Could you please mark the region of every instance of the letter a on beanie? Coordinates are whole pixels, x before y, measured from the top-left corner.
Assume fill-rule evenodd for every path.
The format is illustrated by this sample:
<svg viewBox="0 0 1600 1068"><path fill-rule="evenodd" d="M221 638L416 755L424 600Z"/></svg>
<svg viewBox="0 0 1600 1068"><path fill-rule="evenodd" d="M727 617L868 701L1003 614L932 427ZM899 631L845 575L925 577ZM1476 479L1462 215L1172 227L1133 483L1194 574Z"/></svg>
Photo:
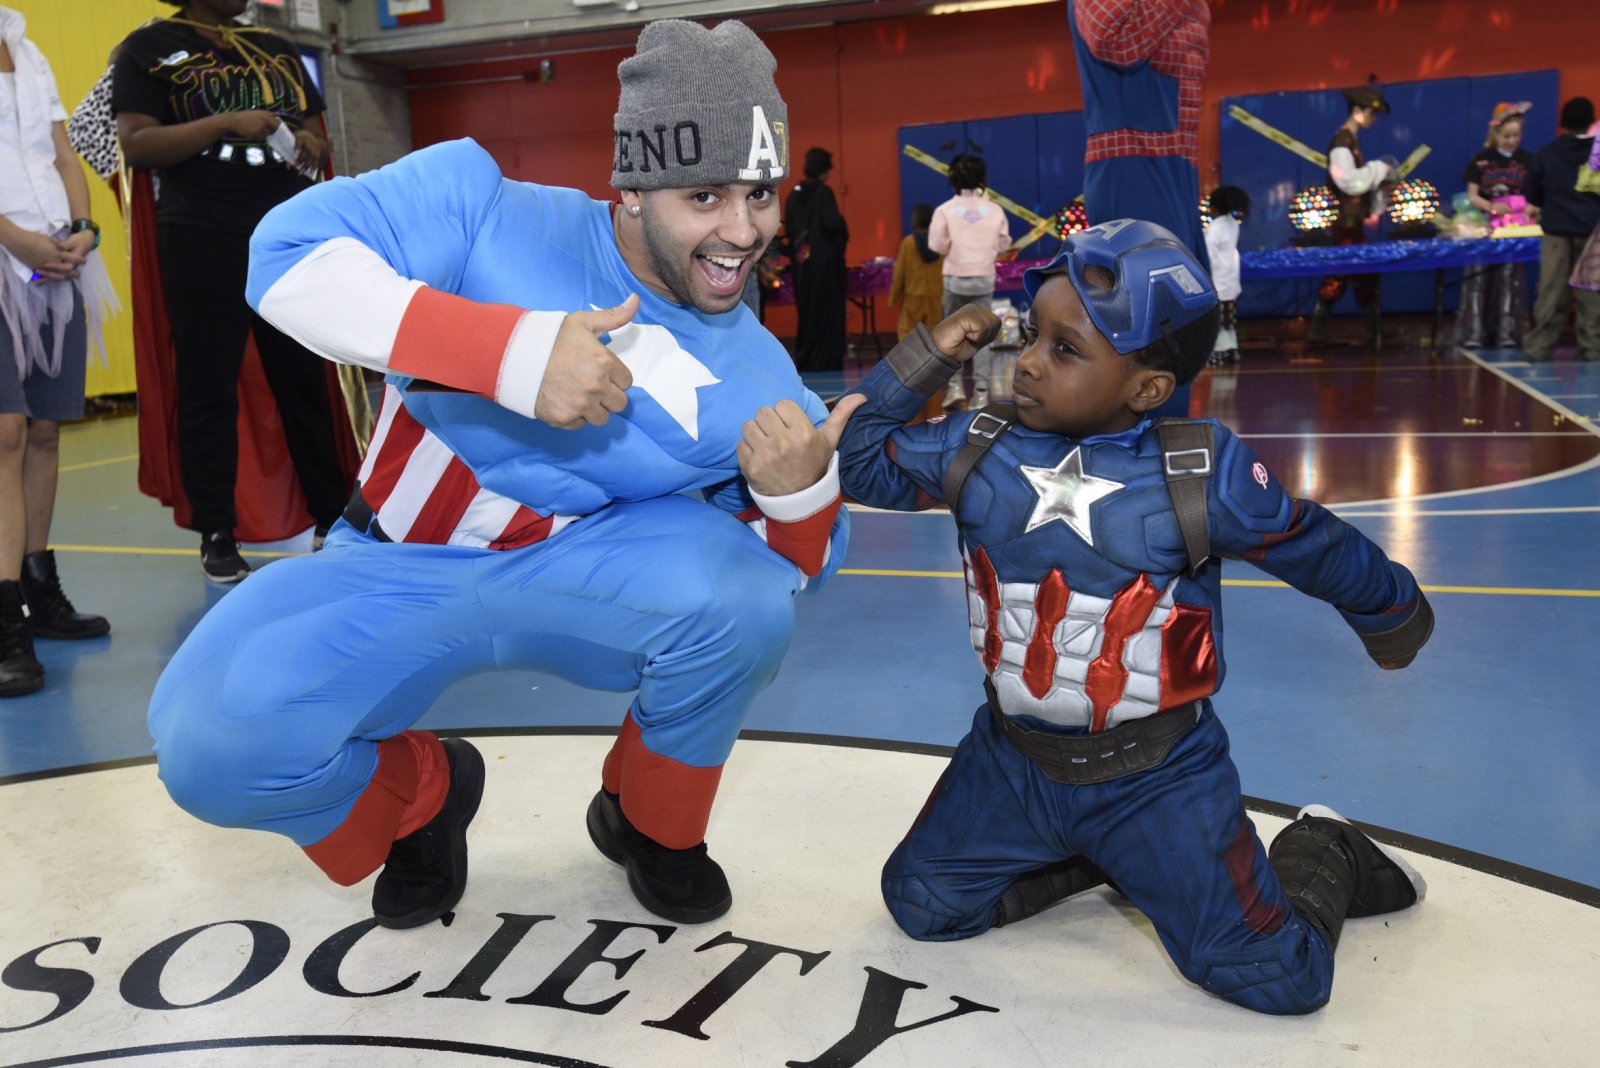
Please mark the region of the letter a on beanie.
<svg viewBox="0 0 1600 1068"><path fill-rule="evenodd" d="M619 64L620 96L614 122L615 139L612 187L639 190L776 181L788 174L789 142L786 106L773 81L777 61L756 35L742 23L730 19L710 30L687 20L663 20L647 24L639 36L636 53Z"/></svg>

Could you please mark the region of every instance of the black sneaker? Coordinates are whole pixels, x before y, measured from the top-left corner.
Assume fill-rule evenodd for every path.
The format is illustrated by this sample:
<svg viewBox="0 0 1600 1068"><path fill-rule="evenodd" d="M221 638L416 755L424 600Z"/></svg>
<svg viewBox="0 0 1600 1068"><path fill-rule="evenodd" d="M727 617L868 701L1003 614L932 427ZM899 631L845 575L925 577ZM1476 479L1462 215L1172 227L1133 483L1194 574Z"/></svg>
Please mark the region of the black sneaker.
<svg viewBox="0 0 1600 1068"><path fill-rule="evenodd" d="M1324 805L1309 805L1299 811L1297 818L1315 818L1331 820L1345 825L1344 839L1365 849L1367 874L1355 891L1347 913L1349 917L1363 917L1399 911L1418 903L1425 897L1427 887L1424 878L1405 860L1387 847L1373 841L1336 811Z"/></svg>
<svg viewBox="0 0 1600 1068"><path fill-rule="evenodd" d="M377 923L387 928L404 929L424 925L450 911L461 900L467 883L468 863L466 832L477 811L483 792L485 774L483 758L476 748L461 738L442 739L451 779L443 806L428 824L394 843L373 888L372 907Z"/></svg>
<svg viewBox="0 0 1600 1068"><path fill-rule="evenodd" d="M682 850L668 849L636 830L622 812L618 795L599 790L587 811L587 826L591 839L603 855L626 868L630 888L639 902L652 913L675 922L690 924L707 922L725 914L731 906L731 892L721 867L709 857L704 843Z"/></svg>
<svg viewBox="0 0 1600 1068"><path fill-rule="evenodd" d="M251 567L240 555L237 542L230 531L222 530L208 533L203 536L200 550L203 570L207 580L219 584L231 584L240 581L250 573Z"/></svg>

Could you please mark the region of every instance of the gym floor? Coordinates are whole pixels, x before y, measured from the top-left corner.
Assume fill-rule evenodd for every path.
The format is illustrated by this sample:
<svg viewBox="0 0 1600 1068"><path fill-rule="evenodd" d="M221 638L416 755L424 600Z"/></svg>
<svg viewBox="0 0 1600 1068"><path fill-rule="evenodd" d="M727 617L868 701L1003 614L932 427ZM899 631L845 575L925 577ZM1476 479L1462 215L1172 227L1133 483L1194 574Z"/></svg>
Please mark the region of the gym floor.
<svg viewBox="0 0 1600 1068"><path fill-rule="evenodd" d="M1380 672L1332 611L1240 563L1226 570L1228 681L1215 701L1263 835L1306 803L1330 804L1413 857L1432 885L1421 909L1347 926L1332 1005L1300 1021L1261 1019L1202 994L1171 970L1144 919L1107 891L968 943L928 946L898 937L876 899L876 872L981 702L981 675L967 638L961 566L948 513L891 514L856 508L846 570L823 591L802 596L793 649L731 760L708 841L735 885L735 911L672 945L584 838L581 813L626 700L523 672L473 678L448 689L419 725L476 738L490 760L490 789L474 832L474 880L452 929L364 934L364 888L332 888L283 840L204 827L174 809L156 782L144 707L164 663L221 592L201 578L196 539L136 488L135 421L125 416L66 427L54 543L68 595L113 623L105 640L38 643L46 690L0 704L0 851L13 878L0 908L0 1063L429 1064L501 1059L544 1064L1051 1064L1344 1063L1471 1064L1531 1056L1540 1064L1589 1064L1597 1032L1581 992L1599 989L1600 721L1586 706L1599 690L1600 367L1560 347L1553 363L1528 364L1518 351L1433 350L1412 341L1377 354L1360 346L1314 351L1246 325L1243 361L1199 376L1190 409L1230 424L1293 491L1331 506L1414 570L1438 613L1433 641L1406 671ZM547 968L508 953L541 920L574 928ZM699 951L730 943L783 957L758 978ZM245 550L258 566L306 550L308 538ZM810 383L830 400L861 375L856 363ZM831 951L837 979L793 987ZM1000 354L994 396L1005 396L1014 355Z"/></svg>

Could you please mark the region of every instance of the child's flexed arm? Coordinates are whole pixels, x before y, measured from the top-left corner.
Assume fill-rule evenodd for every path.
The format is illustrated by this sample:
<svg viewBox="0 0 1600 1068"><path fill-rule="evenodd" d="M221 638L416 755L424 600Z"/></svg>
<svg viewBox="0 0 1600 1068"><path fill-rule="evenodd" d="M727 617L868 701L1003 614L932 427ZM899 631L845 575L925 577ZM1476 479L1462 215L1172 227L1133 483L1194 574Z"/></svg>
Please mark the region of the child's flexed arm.
<svg viewBox="0 0 1600 1068"><path fill-rule="evenodd" d="M907 427L931 395L944 386L961 365L997 335L1001 323L989 310L968 304L930 330L921 324L895 347L863 381L859 391L866 399L847 424L839 445L841 483L847 496L872 506L900 510L918 510L940 503L940 485L950 454L962 441L966 418L953 418Z"/></svg>
<svg viewBox="0 0 1600 1068"><path fill-rule="evenodd" d="M1409 569L1388 557L1377 543L1312 500L1292 497L1243 441L1218 426L1216 471L1209 483L1212 548L1218 555L1246 560L1301 591L1332 604L1360 638L1370 657L1385 670L1406 667L1432 634L1434 619L1430 604Z"/></svg>

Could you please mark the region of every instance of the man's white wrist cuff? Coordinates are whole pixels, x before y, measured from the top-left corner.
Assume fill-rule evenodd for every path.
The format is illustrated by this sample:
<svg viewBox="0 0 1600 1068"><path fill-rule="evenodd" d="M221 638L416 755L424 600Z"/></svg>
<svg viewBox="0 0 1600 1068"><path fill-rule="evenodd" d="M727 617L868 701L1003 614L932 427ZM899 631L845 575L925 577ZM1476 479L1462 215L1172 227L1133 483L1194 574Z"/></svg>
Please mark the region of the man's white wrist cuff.
<svg viewBox="0 0 1600 1068"><path fill-rule="evenodd" d="M566 317L566 313L529 311L519 319L508 343L493 397L502 407L533 418L540 389L548 366L557 332Z"/></svg>
<svg viewBox="0 0 1600 1068"><path fill-rule="evenodd" d="M822 478L812 486L794 493L778 496L767 496L751 490L753 500L767 518L781 522L792 522L808 518L830 505L840 495L841 487L838 471L839 457L837 451L831 457L828 469Z"/></svg>

